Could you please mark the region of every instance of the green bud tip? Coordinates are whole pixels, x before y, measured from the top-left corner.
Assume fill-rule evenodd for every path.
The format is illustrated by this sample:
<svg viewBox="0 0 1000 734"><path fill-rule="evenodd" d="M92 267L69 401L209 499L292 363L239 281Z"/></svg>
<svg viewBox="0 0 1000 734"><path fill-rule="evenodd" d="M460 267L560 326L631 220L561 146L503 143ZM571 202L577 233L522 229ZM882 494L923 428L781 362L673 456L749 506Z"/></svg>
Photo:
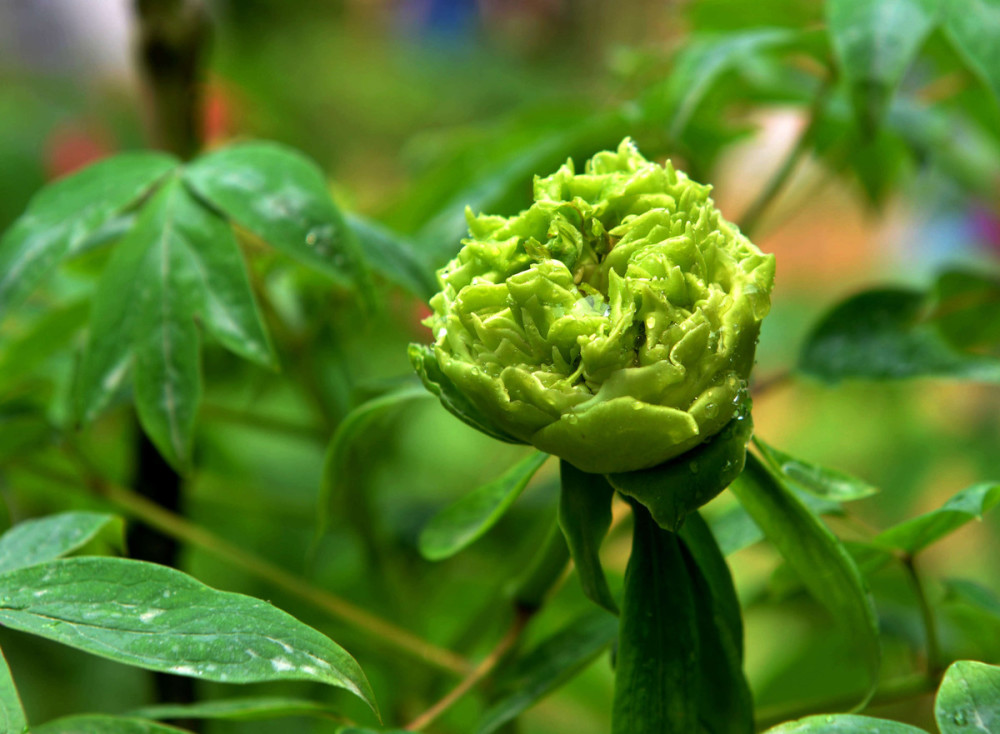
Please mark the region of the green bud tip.
<svg viewBox="0 0 1000 734"><path fill-rule="evenodd" d="M434 332L434 346L421 351L491 425L491 429L568 460L583 471L599 473L625 472L651 467L686 452L719 432L743 407L761 321L768 312L775 268L773 255L765 255L720 214L709 196L710 190L669 165L650 163L628 138L615 151L597 153L578 176L571 160L551 176L534 179L534 204L513 217L467 214L470 234L457 256L438 273L441 291L430 300L434 312L425 322Z"/></svg>

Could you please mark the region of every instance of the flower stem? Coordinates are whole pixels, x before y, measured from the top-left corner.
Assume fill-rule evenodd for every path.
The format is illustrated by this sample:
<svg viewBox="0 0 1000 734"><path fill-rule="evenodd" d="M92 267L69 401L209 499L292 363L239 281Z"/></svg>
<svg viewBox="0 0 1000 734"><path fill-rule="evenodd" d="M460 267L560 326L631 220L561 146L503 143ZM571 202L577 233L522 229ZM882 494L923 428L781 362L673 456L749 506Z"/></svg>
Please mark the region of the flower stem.
<svg viewBox="0 0 1000 734"><path fill-rule="evenodd" d="M917 600L925 633L927 675L932 678L941 672L941 663L942 659L933 611L928 599L925 586L915 564L914 555L908 554L902 558L902 563L913 587Z"/></svg>

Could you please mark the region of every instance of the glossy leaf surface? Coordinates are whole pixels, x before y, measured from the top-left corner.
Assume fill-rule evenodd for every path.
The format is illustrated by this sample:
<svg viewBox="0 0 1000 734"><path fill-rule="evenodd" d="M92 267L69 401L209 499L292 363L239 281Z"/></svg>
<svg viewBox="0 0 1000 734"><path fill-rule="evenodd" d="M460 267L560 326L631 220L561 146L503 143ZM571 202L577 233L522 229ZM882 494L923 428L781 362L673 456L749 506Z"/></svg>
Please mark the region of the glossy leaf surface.
<svg viewBox="0 0 1000 734"><path fill-rule="evenodd" d="M341 647L323 635L267 603L251 597L211 589L187 575L164 566L125 559L83 557L49 562L0 574L0 624L65 644L112 660L152 670L222 682L241 683L274 680L311 680L347 689L374 707L372 692L360 667Z"/></svg>
<svg viewBox="0 0 1000 734"><path fill-rule="evenodd" d="M909 553L916 553L958 529L972 520L979 519L988 511L1000 503L1000 484L992 483L981 483L963 490L954 496L940 508L915 518L903 522L880 533L872 542L877 546L894 549Z"/></svg>
<svg viewBox="0 0 1000 734"><path fill-rule="evenodd" d="M187 731L171 726L138 718L94 714L73 716L58 719L39 726L33 726L31 732L39 734L176 734Z"/></svg>
<svg viewBox="0 0 1000 734"><path fill-rule="evenodd" d="M566 461L560 461L561 489L558 515L560 527L564 535L584 591L587 597L610 612L618 614L618 606L608 586L599 555L601 545L610 527L612 519L611 506L615 490L602 475L592 474L581 471Z"/></svg>
<svg viewBox="0 0 1000 734"><path fill-rule="evenodd" d="M940 686L935 704L935 717L942 734L992 734L1000 729L1000 667L973 661L957 661L949 667Z"/></svg>
<svg viewBox="0 0 1000 734"><path fill-rule="evenodd" d="M927 734L924 730L905 724L879 718L846 714L820 715L807 717L796 721L788 722L767 730L767 734Z"/></svg>
<svg viewBox="0 0 1000 734"><path fill-rule="evenodd" d="M495 480L479 487L461 497L434 516L424 528L419 537L419 548L422 555L429 560L441 560L452 556L477 540L498 522L526 487L532 478L550 456L540 452L533 452Z"/></svg>
<svg viewBox="0 0 1000 734"><path fill-rule="evenodd" d="M754 442L771 469L779 474L785 482L794 488L834 502L846 502L858 500L878 493L879 489L864 481L848 474L799 459L769 445L755 436Z"/></svg>
<svg viewBox="0 0 1000 734"><path fill-rule="evenodd" d="M90 512L68 512L19 523L0 537L0 573L60 558L77 550L102 533L110 533L120 549L124 544L122 519L112 515Z"/></svg>
<svg viewBox="0 0 1000 734"><path fill-rule="evenodd" d="M742 505L797 574L811 594L847 632L863 659L868 672L867 693L862 702L867 702L877 683L881 658L877 615L861 574L845 548L816 515L789 489L776 479L759 459L749 453L745 472L731 488Z"/></svg>

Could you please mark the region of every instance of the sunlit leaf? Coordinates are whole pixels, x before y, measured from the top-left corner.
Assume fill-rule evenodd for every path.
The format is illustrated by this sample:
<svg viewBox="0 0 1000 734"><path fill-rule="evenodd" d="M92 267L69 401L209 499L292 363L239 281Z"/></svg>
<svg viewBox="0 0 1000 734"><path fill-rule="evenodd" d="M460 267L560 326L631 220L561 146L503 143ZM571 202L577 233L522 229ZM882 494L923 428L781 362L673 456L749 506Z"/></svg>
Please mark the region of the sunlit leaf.
<svg viewBox="0 0 1000 734"><path fill-rule="evenodd" d="M820 715L807 717L796 721L788 722L767 730L767 734L927 734L924 730L908 725L889 720L846 714Z"/></svg>
<svg viewBox="0 0 1000 734"><path fill-rule="evenodd" d="M610 527L612 519L611 506L615 491L603 476L580 471L565 460L560 461L561 489L558 518L586 596L599 605L613 613L618 614L618 606L608 586L599 555L600 547Z"/></svg>
<svg viewBox="0 0 1000 734"><path fill-rule="evenodd" d="M754 442L771 469L779 474L785 482L794 488L834 502L847 502L865 498L880 492L877 488L851 475L802 460L792 456L763 442L758 437L754 437Z"/></svg>
<svg viewBox="0 0 1000 734"><path fill-rule="evenodd" d="M64 258L75 254L93 232L124 209L140 200L178 161L169 156L159 153L144 152L140 153L125 153L97 163L46 187L32 199L25 213L0 238L0 317L8 315Z"/></svg>
<svg viewBox="0 0 1000 734"><path fill-rule="evenodd" d="M822 522L793 492L776 479L760 460L749 453L745 471L731 487L741 504L759 525L790 566L799 576L809 592L847 632L863 659L869 675L867 690L862 705L870 698L877 684L881 658L877 615L861 574L844 547Z"/></svg>
<svg viewBox="0 0 1000 734"><path fill-rule="evenodd" d="M910 553L915 553L940 540L969 522L980 518L988 511L1000 503L1000 484L992 483L980 483L959 492L945 503L941 508L903 522L880 533L873 541L875 545Z"/></svg>
<svg viewBox="0 0 1000 734"><path fill-rule="evenodd" d="M856 112L866 130L874 130L882 119L895 89L936 22L938 13L936 0L826 0L827 19L833 47L844 75L850 85Z"/></svg>
<svg viewBox="0 0 1000 734"><path fill-rule="evenodd" d="M30 729L33 734L178 734L186 730L138 718L93 714L64 717Z"/></svg>
<svg viewBox="0 0 1000 734"><path fill-rule="evenodd" d="M22 704L8 665L1 650L0 653L0 732L7 734L22 734L28 730L28 724Z"/></svg>
<svg viewBox="0 0 1000 734"><path fill-rule="evenodd" d="M510 670L502 675L499 681L501 693L498 700L485 712L474 730L475 734L493 734L537 702L561 686L585 668L597 655L611 644L618 632L618 618L596 609L566 624L555 634L514 662Z"/></svg>
<svg viewBox="0 0 1000 734"><path fill-rule="evenodd" d="M866 291L835 306L817 325L807 339L799 358L799 370L828 382L857 378L886 380L919 377L936 377L991 382L1000 382L1000 359L962 352L949 345L926 318L925 296L919 291L900 289Z"/></svg>
<svg viewBox="0 0 1000 734"><path fill-rule="evenodd" d="M242 595L214 590L178 571L165 566L126 559L83 557L41 563L0 574L0 625L27 632L116 661L151 670L221 682L242 683L276 680L304 680L324 683L351 691L374 708L373 695L363 672L351 656L332 640L264 601Z"/></svg>
<svg viewBox="0 0 1000 734"><path fill-rule="evenodd" d="M419 548L422 555L430 560L441 560L452 556L478 539L497 523L523 491L531 479L548 458L548 454L533 452L498 478L464 495L438 513L426 524L419 537Z"/></svg>
<svg viewBox="0 0 1000 734"><path fill-rule="evenodd" d="M0 537L0 573L60 558L81 548L99 535L108 533L119 548L124 547L123 521L118 516L91 512L67 512L36 519L21 522Z"/></svg>
<svg viewBox="0 0 1000 734"><path fill-rule="evenodd" d="M959 661L952 664L946 672L938 692L935 704L935 718L942 734L992 734L1000 729L1000 667L973 661Z"/></svg>

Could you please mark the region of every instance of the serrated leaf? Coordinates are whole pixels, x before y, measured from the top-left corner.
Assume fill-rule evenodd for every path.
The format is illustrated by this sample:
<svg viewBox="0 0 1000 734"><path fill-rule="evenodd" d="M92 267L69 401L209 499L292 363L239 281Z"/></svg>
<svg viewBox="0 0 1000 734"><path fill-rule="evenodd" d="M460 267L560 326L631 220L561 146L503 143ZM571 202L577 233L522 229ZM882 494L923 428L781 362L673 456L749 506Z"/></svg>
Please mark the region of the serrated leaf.
<svg viewBox="0 0 1000 734"><path fill-rule="evenodd" d="M681 526L686 516L698 509L725 489L742 471L746 454L746 446L752 431L752 422L749 415L741 415L732 420L717 434L695 448L652 468L632 472L608 474L607 479L614 488L644 505L663 529L675 531Z"/></svg>
<svg viewBox="0 0 1000 734"><path fill-rule="evenodd" d="M435 515L424 527L419 538L419 550L425 558L436 561L451 557L474 542L495 525L524 490L532 478L549 457L547 453L533 452L498 478L464 495Z"/></svg>
<svg viewBox="0 0 1000 734"><path fill-rule="evenodd" d="M1000 33L1000 5L994 0L948 0L945 20L944 29L958 53L977 77L984 83L991 92L996 102L1000 106L1000 48L995 41Z"/></svg>
<svg viewBox="0 0 1000 734"><path fill-rule="evenodd" d="M992 734L1000 729L1000 667L973 661L958 661L949 666L937 694L935 705L935 718L942 734Z"/></svg>
<svg viewBox="0 0 1000 734"><path fill-rule="evenodd" d="M754 442L771 469L780 475L785 482L794 488L834 502L847 502L862 499L879 492L878 488L846 473L831 469L796 458L767 444L755 436Z"/></svg>
<svg viewBox="0 0 1000 734"><path fill-rule="evenodd" d="M353 213L346 213L346 221L354 232L364 257L372 269L424 301L428 301L439 289L433 269L425 261L415 242L389 229L374 221Z"/></svg>
<svg viewBox="0 0 1000 734"><path fill-rule="evenodd" d="M886 380L919 377L936 377L1000 383L1000 359L962 352L949 345L925 317L926 301L924 294L908 289L883 289L861 293L845 300L823 317L807 338L799 358L799 370L830 383L849 378Z"/></svg>
<svg viewBox="0 0 1000 734"><path fill-rule="evenodd" d="M883 548L894 549L912 554L920 551L971 521L980 518L991 509L1000 503L1000 484L992 483L980 483L959 492L940 508L887 529L873 539L873 544Z"/></svg>
<svg viewBox="0 0 1000 734"><path fill-rule="evenodd" d="M584 473L563 459L560 463L561 490L558 514L558 520L586 596L600 606L614 614L618 614L618 606L609 588L600 560L599 551L612 522L611 506L615 491L603 475Z"/></svg>
<svg viewBox="0 0 1000 734"><path fill-rule="evenodd" d="M264 601L243 595L214 590L185 574L165 566L126 559L81 557L42 563L0 574L0 624L46 638L122 663L153 670L221 682L244 683L277 680L304 680L324 683L349 690L374 708L374 698L366 678L355 660L332 640Z"/></svg>
<svg viewBox="0 0 1000 734"><path fill-rule="evenodd" d="M0 651L0 732L7 734L22 734L28 730L28 724L24 710L10 670L2 651Z"/></svg>
<svg viewBox="0 0 1000 734"><path fill-rule="evenodd" d="M191 188L241 226L277 249L307 265L336 277L349 279L362 286L367 284L367 272L352 233L331 197L324 174L314 163L297 151L277 143L255 142L226 147L204 155L185 167L184 178Z"/></svg>
<svg viewBox="0 0 1000 734"><path fill-rule="evenodd" d="M81 548L102 533L113 534L119 548L124 544L122 519L117 516L92 512L68 512L59 514L21 522L0 537L0 573L64 557Z"/></svg>
<svg viewBox="0 0 1000 734"><path fill-rule="evenodd" d="M493 734L537 702L561 686L585 668L597 655L611 644L618 632L618 618L596 609L570 622L515 662L509 671L503 674L498 682L503 692L498 700L485 712L475 728L475 734Z"/></svg>
<svg viewBox="0 0 1000 734"><path fill-rule="evenodd" d="M304 699L273 697L248 697L244 698L196 702L191 704L165 704L145 707L129 712L129 716L147 719L219 719L237 721L256 721L287 717L308 716L328 718L334 715L334 710L327 705Z"/></svg>
<svg viewBox="0 0 1000 734"><path fill-rule="evenodd" d="M118 245L99 282L91 320L90 337L76 378L75 393L79 417L86 422L97 416L132 371L136 406L143 426L165 458L178 467L187 464L196 413L201 394L199 324L232 352L269 366L275 360L252 296L242 259L229 226L193 198L176 177L165 183L143 210L130 234Z"/></svg>
<svg viewBox="0 0 1000 734"><path fill-rule="evenodd" d="M928 35L936 23L938 13L935 0L826 0L826 14L833 47L845 78L850 86L856 113L864 130L874 131L885 114L894 91Z"/></svg>
<svg viewBox="0 0 1000 734"><path fill-rule="evenodd" d="M799 720L785 723L767 730L767 734L927 734L924 730L908 725L889 720L848 714L820 715L807 717Z"/></svg>
<svg viewBox="0 0 1000 734"><path fill-rule="evenodd" d="M800 578L810 593L846 631L864 660L869 676L867 692L860 705L864 705L871 697L877 685L881 659L877 614L861 574L844 547L822 522L794 493L780 482L755 455L749 453L743 475L730 487L736 497Z"/></svg>
<svg viewBox="0 0 1000 734"><path fill-rule="evenodd" d="M409 387L369 400L351 411L340 423L327 449L319 495L317 518L317 539L325 533L328 526L334 500L342 495L341 489L345 489L346 471L350 454L355 443L376 420L389 414L393 411L414 400L428 398L428 393L418 387Z"/></svg>
<svg viewBox="0 0 1000 734"><path fill-rule="evenodd" d="M65 717L31 728L32 734L177 734L188 731L179 728L137 718L96 714Z"/></svg>
<svg viewBox="0 0 1000 734"><path fill-rule="evenodd" d="M75 254L93 232L124 209L138 201L163 176L178 163L173 157L159 153L123 153L87 167L42 189L31 201L26 211L4 234L0 242L0 318L10 313L64 258Z"/></svg>
<svg viewBox="0 0 1000 734"><path fill-rule="evenodd" d="M735 648L716 627L715 605L710 587L694 559L676 534L661 528L640 504L632 502L635 524L633 545L627 568L620 623L612 723L612 734L683 734L701 730L748 734L754 730L749 694Z"/></svg>

